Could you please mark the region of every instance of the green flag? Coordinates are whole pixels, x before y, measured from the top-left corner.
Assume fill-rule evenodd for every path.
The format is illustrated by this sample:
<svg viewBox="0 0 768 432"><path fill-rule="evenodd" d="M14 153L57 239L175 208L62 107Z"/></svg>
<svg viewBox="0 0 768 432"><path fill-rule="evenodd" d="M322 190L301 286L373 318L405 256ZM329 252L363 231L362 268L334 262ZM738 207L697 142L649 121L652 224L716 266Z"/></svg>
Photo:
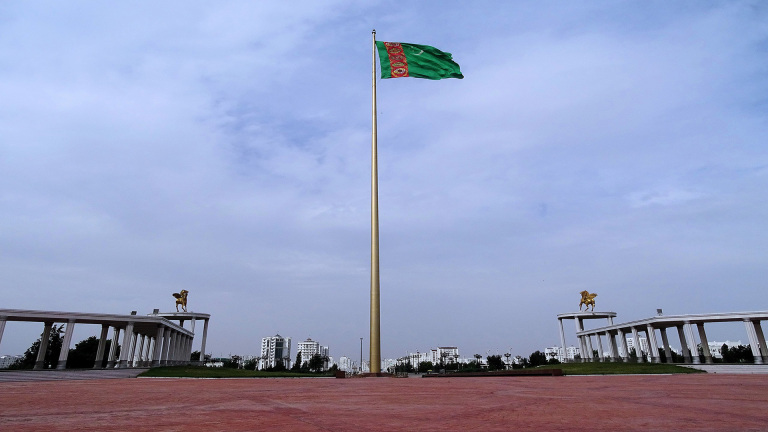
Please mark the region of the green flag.
<svg viewBox="0 0 768 432"><path fill-rule="evenodd" d="M389 78L410 77L438 80L446 78L464 78L457 63L452 60L452 55L437 49L431 46L406 43L376 41L377 48L381 65L381 79Z"/></svg>

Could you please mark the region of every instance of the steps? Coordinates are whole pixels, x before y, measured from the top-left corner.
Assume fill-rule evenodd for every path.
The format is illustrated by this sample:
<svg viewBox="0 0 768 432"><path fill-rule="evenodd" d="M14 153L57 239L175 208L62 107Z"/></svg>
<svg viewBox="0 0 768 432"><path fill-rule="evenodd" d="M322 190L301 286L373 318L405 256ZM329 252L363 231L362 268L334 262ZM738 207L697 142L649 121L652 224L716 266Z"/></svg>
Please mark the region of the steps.
<svg viewBox="0 0 768 432"><path fill-rule="evenodd" d="M124 368L126 369L90 370L79 369L67 370L42 370L38 371L30 370L13 370L0 372L0 382L39 381L64 380L83 380L134 378L149 368Z"/></svg>

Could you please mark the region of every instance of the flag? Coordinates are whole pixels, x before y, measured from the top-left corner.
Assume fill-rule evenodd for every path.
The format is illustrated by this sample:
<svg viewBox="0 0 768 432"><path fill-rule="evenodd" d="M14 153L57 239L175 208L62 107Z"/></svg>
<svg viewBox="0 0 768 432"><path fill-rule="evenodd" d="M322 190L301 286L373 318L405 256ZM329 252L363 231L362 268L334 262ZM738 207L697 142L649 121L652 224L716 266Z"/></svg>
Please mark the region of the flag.
<svg viewBox="0 0 768 432"><path fill-rule="evenodd" d="M381 65L381 79L390 78L411 77L437 80L447 78L453 78L464 79L457 63L452 60L452 55L437 49L431 46L406 43L376 41L377 48Z"/></svg>

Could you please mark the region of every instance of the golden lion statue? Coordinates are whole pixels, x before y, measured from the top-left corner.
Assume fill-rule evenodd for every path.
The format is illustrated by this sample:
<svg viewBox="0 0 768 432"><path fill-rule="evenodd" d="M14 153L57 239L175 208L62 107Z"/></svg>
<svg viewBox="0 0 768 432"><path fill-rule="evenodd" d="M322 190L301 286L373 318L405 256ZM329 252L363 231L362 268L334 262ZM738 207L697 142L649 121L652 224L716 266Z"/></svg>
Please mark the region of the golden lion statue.
<svg viewBox="0 0 768 432"><path fill-rule="evenodd" d="M178 308L181 304L183 312L187 312L187 307L186 309L187 304L188 290L183 290L182 289L180 293L173 293L173 295L176 299L176 306L177 312L179 312Z"/></svg>
<svg viewBox="0 0 768 432"><path fill-rule="evenodd" d="M590 305L592 306L592 311L594 311L595 303L594 299L598 295L595 293L590 293L586 290L580 292L581 296L581 300L579 304L579 309L581 311L582 305L586 305L585 311L588 310Z"/></svg>

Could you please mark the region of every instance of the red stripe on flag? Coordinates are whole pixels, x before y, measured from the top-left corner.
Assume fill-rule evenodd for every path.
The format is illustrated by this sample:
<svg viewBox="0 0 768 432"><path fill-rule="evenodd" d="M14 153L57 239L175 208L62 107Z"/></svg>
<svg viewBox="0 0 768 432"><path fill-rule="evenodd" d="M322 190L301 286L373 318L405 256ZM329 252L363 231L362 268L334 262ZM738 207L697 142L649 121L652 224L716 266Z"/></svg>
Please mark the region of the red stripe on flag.
<svg viewBox="0 0 768 432"><path fill-rule="evenodd" d="M384 42L388 54L391 70L392 78L403 77L409 77L407 60L402 47L400 43Z"/></svg>

